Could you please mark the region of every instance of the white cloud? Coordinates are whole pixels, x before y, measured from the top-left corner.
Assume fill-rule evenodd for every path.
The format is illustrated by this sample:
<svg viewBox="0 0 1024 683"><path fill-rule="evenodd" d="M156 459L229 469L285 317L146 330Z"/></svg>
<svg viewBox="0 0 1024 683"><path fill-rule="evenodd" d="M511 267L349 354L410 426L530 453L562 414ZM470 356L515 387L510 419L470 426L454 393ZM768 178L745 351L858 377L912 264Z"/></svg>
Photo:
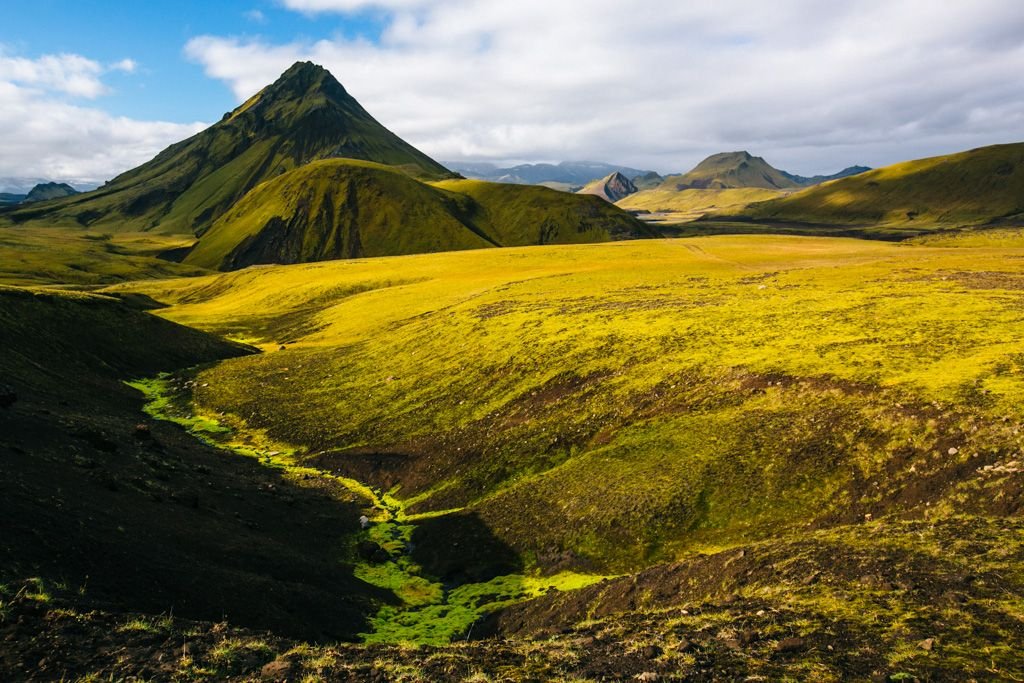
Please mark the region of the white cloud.
<svg viewBox="0 0 1024 683"><path fill-rule="evenodd" d="M76 96L90 98L98 97L108 91L99 78L105 69L97 62L78 55L70 54L45 55L37 59L31 59L20 57L10 57L0 54L0 81L14 82L57 91Z"/></svg>
<svg viewBox="0 0 1024 683"><path fill-rule="evenodd" d="M546 0L282 0L285 6L304 13L378 11L387 19L379 44L360 40L276 43L225 36L206 36L190 40L185 51L212 76L228 83L240 101L271 81L297 59L311 59L326 66L382 122L435 157L540 160L595 158L666 170L685 169L710 152L746 148L781 167L804 173L830 171L851 163L885 164L905 158L1024 138L1024 92L1018 86L1024 67L1024 5L1014 0L955 0L940 6L929 0L854 0L843 4L803 0L732 0L703 4L676 0L557 2Z"/></svg>
<svg viewBox="0 0 1024 683"><path fill-rule="evenodd" d="M266 17L262 11L258 9L253 9L243 13L243 16L248 20L255 23L262 24L266 23L267 20Z"/></svg>
<svg viewBox="0 0 1024 683"><path fill-rule="evenodd" d="M134 73L139 65L133 59L126 58L109 65L109 70L121 71L125 73Z"/></svg>
<svg viewBox="0 0 1024 683"><path fill-rule="evenodd" d="M204 128L202 123L182 124L138 120L112 116L98 108L76 104L74 98L94 99L109 90L101 79L103 73L111 70L132 73L137 64L129 58L105 67L80 55L47 55L34 59L6 56L0 52L0 160L0 177L35 177L78 182L100 182L149 159L166 146Z"/></svg>

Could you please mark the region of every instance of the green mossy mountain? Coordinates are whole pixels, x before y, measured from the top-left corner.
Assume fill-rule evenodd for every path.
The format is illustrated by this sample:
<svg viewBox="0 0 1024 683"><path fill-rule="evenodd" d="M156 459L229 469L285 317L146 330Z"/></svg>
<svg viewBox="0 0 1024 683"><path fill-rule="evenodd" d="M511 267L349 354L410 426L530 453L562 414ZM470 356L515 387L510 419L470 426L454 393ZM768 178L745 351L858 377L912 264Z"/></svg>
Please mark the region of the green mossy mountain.
<svg viewBox="0 0 1024 683"><path fill-rule="evenodd" d="M8 218L17 224L32 223L50 226L78 226L111 231L151 231L200 235L252 188L283 173L318 159L341 157L361 159L394 166L414 176L429 179L447 178L453 174L382 126L324 68L305 61L292 66L277 81L228 114L221 121L190 138L169 147L151 161L121 175L95 191L37 208L21 208L8 213Z"/></svg>
<svg viewBox="0 0 1024 683"><path fill-rule="evenodd" d="M606 241L619 238L653 236L650 230L624 212L593 197L578 197L538 187L505 185L475 181L447 181L431 186L385 165L347 159L333 159L314 162L284 174L254 189L214 224L185 259L186 264L229 271L254 264L289 263L562 242Z"/></svg>
<svg viewBox="0 0 1024 683"><path fill-rule="evenodd" d="M28 194L24 200L27 203L61 198L80 194L73 187L65 183L48 182L37 184Z"/></svg>
<svg viewBox="0 0 1024 683"><path fill-rule="evenodd" d="M980 225L989 223L1024 219L1024 142L984 147L960 153L905 162L855 175L813 187L786 197L752 205L743 211L744 216L758 220L843 225L892 225L927 228L938 226Z"/></svg>
<svg viewBox="0 0 1024 683"><path fill-rule="evenodd" d="M686 174L667 176L660 187L667 189L681 190L690 189L724 189L741 188L790 189L800 187L798 183L779 170L773 167L760 157L755 157L745 151L712 154Z"/></svg>

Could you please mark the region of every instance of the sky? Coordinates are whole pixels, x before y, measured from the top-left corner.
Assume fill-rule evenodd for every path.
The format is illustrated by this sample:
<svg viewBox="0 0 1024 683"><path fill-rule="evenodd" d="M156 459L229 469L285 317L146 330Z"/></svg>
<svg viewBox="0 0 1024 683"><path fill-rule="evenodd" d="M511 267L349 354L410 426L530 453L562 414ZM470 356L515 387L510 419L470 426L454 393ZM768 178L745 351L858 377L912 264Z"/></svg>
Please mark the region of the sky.
<svg viewBox="0 0 1024 683"><path fill-rule="evenodd" d="M514 162L597 160L666 172L686 171L709 154L744 149L785 170L806 175L834 172L856 163L875 167L989 144L1024 141L1024 3L1016 0L848 0L842 3L817 0L646 0L636 3L608 0L152 0L143 2L36 0L30 3L0 3L0 177L35 177L83 183L100 182L149 159L166 146L207 127L301 59L324 65L384 125L439 160Z"/></svg>

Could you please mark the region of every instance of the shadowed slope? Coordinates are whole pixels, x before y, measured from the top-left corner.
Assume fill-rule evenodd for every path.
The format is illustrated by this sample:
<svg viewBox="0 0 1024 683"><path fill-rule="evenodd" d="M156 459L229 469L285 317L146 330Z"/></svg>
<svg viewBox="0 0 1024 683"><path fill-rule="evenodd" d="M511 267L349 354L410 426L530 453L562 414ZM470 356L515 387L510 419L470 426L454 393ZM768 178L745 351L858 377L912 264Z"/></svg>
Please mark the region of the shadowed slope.
<svg viewBox="0 0 1024 683"><path fill-rule="evenodd" d="M149 162L119 176L96 191L40 206L15 210L7 215L15 223L37 222L48 225L81 226L109 230L157 230L167 233L203 233L214 221L253 187L286 171L318 159L344 157L368 160L399 167L415 176L439 178L451 175L446 169L383 127L355 101L329 72L309 62L295 64L276 81L208 129L170 147Z"/></svg>
<svg viewBox="0 0 1024 683"><path fill-rule="evenodd" d="M245 354L252 350L142 312L110 297L76 293L38 292L0 286L0 486L0 515L6 521L0 539L0 583L33 577L79 591L88 605L216 620L229 616L234 622L308 638L351 638L362 629L373 598L387 595L355 579L345 560L345 538L355 530L360 508L348 495L322 487L315 489L256 462L206 446L175 425L146 422L140 395L122 380Z"/></svg>

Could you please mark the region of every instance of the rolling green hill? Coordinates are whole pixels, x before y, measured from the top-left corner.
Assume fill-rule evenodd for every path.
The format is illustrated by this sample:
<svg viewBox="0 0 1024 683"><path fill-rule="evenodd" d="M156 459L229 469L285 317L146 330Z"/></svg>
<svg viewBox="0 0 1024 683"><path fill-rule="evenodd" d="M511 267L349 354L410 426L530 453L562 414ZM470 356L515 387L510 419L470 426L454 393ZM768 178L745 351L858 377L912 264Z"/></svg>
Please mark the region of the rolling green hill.
<svg viewBox="0 0 1024 683"><path fill-rule="evenodd" d="M396 136L371 117L325 69L307 62L295 64L277 80L208 129L170 147L149 162L119 176L97 190L43 206L14 209L5 214L7 220L17 224L87 227L107 231L158 231L163 233L202 234L227 210L257 184L314 160L336 157L363 159L394 166L416 177L435 179L452 175L446 169Z"/></svg>
<svg viewBox="0 0 1024 683"><path fill-rule="evenodd" d="M758 220L843 225L889 226L910 229L978 225L1001 221L1024 221L1024 143L984 147L956 154L906 162L822 184L782 198L752 205L741 212L743 216Z"/></svg>
<svg viewBox="0 0 1024 683"><path fill-rule="evenodd" d="M337 259L563 242L605 241L618 238L650 236L654 233L624 212L590 197L578 197L544 188L461 180L426 185L388 166L345 159L332 159L310 163L257 187L215 223L186 258L185 264L227 270L263 263L293 263Z"/></svg>

